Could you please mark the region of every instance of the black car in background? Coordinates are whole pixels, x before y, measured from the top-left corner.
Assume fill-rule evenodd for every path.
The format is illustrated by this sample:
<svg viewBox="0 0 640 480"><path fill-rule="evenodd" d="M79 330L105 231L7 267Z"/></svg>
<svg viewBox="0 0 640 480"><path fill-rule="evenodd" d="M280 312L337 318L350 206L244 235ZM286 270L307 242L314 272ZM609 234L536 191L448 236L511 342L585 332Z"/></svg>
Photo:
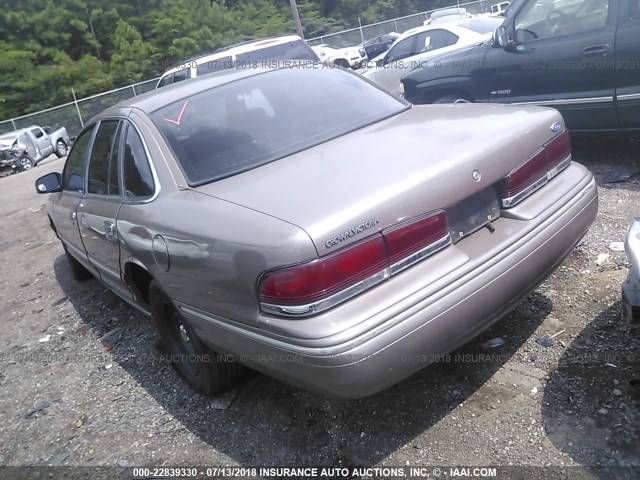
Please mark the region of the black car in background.
<svg viewBox="0 0 640 480"><path fill-rule="evenodd" d="M472 102L485 102L545 105L561 110L569 129L575 131L640 130L640 0L567 0L553 2L549 0L516 0L510 7L503 25L496 31L491 41L438 57L425 67L409 73L402 78L405 99L415 104L453 102L460 99Z"/></svg>
<svg viewBox="0 0 640 480"><path fill-rule="evenodd" d="M395 34L387 34L374 37L364 42L361 46L365 49L368 59L370 60L388 50L399 35Z"/></svg>

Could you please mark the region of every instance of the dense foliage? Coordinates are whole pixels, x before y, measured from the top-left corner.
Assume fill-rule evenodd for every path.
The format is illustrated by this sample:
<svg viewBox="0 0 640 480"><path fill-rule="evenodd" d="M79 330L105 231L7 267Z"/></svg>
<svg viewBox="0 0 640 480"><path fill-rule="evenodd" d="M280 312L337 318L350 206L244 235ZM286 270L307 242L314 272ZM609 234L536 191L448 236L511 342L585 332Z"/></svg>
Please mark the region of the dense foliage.
<svg viewBox="0 0 640 480"><path fill-rule="evenodd" d="M0 0L0 120L71 101L71 86L79 98L157 76L179 60L243 40L295 32L288 0ZM358 25L359 17L363 24L429 9L456 2L441 0L299 0L298 5L306 38Z"/></svg>

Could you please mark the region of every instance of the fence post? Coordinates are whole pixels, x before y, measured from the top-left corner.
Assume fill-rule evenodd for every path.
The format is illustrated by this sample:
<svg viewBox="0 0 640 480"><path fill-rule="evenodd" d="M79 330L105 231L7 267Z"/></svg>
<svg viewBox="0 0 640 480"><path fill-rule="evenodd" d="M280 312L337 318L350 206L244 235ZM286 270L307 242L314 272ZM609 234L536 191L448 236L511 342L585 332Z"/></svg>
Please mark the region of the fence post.
<svg viewBox="0 0 640 480"><path fill-rule="evenodd" d="M135 85L130 86L132 87L134 97L137 96L136 90L135 89Z"/></svg>
<svg viewBox="0 0 640 480"><path fill-rule="evenodd" d="M73 87L71 88L74 100L74 104L75 104L79 119L80 123L82 128L84 128L84 123L82 117L77 100Z"/></svg>
<svg viewBox="0 0 640 480"><path fill-rule="evenodd" d="M363 31L363 29L360 17L358 17L359 24L359 28L361 37L361 42L363 42L365 41Z"/></svg>
<svg viewBox="0 0 640 480"><path fill-rule="evenodd" d="M396 19L392 20L394 21L394 32L398 33L396 32L398 32L397 21Z"/></svg>
<svg viewBox="0 0 640 480"><path fill-rule="evenodd" d="M11 122L14 130L17 130L15 123L13 119L11 119Z"/></svg>

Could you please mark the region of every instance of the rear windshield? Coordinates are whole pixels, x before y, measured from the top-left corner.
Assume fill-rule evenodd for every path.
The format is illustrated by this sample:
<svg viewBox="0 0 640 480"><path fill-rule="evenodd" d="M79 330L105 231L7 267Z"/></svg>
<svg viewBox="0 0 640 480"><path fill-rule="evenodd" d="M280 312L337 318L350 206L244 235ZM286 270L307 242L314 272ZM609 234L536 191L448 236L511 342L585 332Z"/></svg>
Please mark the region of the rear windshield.
<svg viewBox="0 0 640 480"><path fill-rule="evenodd" d="M305 149L356 129L396 114L408 108L407 104L375 87L355 75L339 69L327 69L317 68L292 68L268 71L216 87L168 105L151 114L151 119L161 132L174 154L191 184L198 185L245 171Z"/></svg>
<svg viewBox="0 0 640 480"><path fill-rule="evenodd" d="M301 40L296 40L286 43L262 48L239 54L236 56L236 60L240 65L252 62L258 62L268 60L318 60L317 56L305 42Z"/></svg>

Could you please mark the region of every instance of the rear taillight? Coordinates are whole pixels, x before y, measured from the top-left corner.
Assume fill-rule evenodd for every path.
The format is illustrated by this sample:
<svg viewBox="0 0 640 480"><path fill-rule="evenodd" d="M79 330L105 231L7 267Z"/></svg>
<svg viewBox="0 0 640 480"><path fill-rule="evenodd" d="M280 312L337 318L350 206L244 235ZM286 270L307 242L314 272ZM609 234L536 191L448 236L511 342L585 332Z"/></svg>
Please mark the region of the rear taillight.
<svg viewBox="0 0 640 480"><path fill-rule="evenodd" d="M388 254L391 274L395 273L407 267L450 243L449 230L446 213L442 211L397 226L383 232Z"/></svg>
<svg viewBox="0 0 640 480"><path fill-rule="evenodd" d="M508 208L513 206L536 191L559 173L571 163L571 147L569 133L566 130L542 147L527 160L508 174L499 184L499 189L503 208Z"/></svg>
<svg viewBox="0 0 640 480"><path fill-rule="evenodd" d="M414 219L375 235L364 241L341 250L333 254L305 263L267 272L261 278L259 285L259 295L262 311L279 315L296 316L310 315L327 309L360 293L444 247L450 243L450 239L446 214L443 210Z"/></svg>
<svg viewBox="0 0 640 480"><path fill-rule="evenodd" d="M333 305L358 293L386 277L387 259L383 236L378 234L368 240L346 248L334 254L306 263L274 271L265 275L260 284L260 300L264 309L277 313L296 315L310 314ZM329 298L340 293L344 294L337 298ZM328 301L330 304L323 304L322 300Z"/></svg>

